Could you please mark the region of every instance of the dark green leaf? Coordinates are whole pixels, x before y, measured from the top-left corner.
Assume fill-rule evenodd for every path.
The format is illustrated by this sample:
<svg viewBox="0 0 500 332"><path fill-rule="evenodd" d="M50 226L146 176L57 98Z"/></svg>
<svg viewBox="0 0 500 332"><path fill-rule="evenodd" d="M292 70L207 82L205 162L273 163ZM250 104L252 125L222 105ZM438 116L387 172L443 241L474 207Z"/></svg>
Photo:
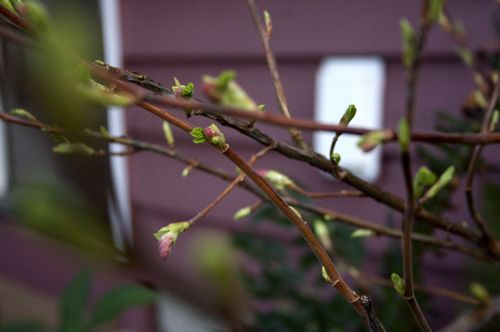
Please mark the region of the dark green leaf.
<svg viewBox="0 0 500 332"><path fill-rule="evenodd" d="M40 332L45 331L44 327L41 323L37 322L20 321L18 322L12 322L4 324L0 326L0 332Z"/></svg>
<svg viewBox="0 0 500 332"><path fill-rule="evenodd" d="M97 303L95 307L93 316L90 325L93 328L116 319L121 313L128 309L135 307L154 303L157 299L157 295L149 289L135 285L125 285L113 289L104 294Z"/></svg>
<svg viewBox="0 0 500 332"><path fill-rule="evenodd" d="M72 280L65 290L60 303L60 324L57 332L75 332L82 331L83 327L85 308L90 294L91 280L91 273L89 269L82 269Z"/></svg>

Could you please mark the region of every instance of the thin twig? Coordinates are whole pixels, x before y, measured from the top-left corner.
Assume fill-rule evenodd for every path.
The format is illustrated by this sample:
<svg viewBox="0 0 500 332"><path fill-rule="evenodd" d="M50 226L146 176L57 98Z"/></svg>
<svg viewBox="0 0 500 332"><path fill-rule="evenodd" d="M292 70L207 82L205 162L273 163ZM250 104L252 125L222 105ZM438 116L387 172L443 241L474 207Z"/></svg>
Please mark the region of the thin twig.
<svg viewBox="0 0 500 332"><path fill-rule="evenodd" d="M214 208L237 186L245 179L246 175L244 172L232 180L228 186L213 200L202 210L194 217L188 221L192 222L190 223L195 223L203 218ZM266 147L257 153L253 155L248 163L250 165L252 165L259 159L272 149L272 147Z"/></svg>
<svg viewBox="0 0 500 332"><path fill-rule="evenodd" d="M263 23L256 4L254 0L248 0L246 1L259 34L261 42L263 46L266 59L272 79L280 110L286 118L291 118L291 116L282 82L279 75L278 68L275 57L270 44L270 33L266 32L266 29ZM291 137L297 146L303 149L308 148L302 137L302 133L295 127L291 127L289 130Z"/></svg>
<svg viewBox="0 0 500 332"><path fill-rule="evenodd" d="M487 223L482 217L475 204L473 192L473 186L477 165L484 145L479 144L475 146L467 168L465 192L466 200L469 213L472 219L480 231L484 240L487 244L489 249L494 253L500 253L500 245L498 244ZM500 90L500 79L497 79L497 81L487 109L484 115L481 129L481 133L485 133L489 132L491 119L497 103L498 101Z"/></svg>
<svg viewBox="0 0 500 332"><path fill-rule="evenodd" d="M402 232L402 258L403 262L404 298L408 303L415 319L421 331L427 332L432 331L422 310L415 295L414 287L413 266L413 254L412 235L416 212L417 208L414 193L412 177L411 156L411 137L407 146L401 148L401 163L406 191L406 199L403 217ZM409 131L408 135L411 136L415 105L418 77L421 60L421 54L423 50L429 30L432 25L426 18L429 1L427 0L424 3L420 29L415 37L416 41L414 46L414 58L410 66L407 70L405 110L405 117L403 121L407 122Z"/></svg>

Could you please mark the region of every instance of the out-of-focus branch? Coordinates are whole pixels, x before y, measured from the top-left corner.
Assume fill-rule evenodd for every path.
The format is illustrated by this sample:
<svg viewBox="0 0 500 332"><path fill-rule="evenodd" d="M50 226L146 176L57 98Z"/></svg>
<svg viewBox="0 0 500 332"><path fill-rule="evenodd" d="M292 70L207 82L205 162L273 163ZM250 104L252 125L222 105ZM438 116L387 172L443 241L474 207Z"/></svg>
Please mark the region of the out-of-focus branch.
<svg viewBox="0 0 500 332"><path fill-rule="evenodd" d="M495 297L481 307L473 309L460 316L456 319L439 331L441 332L469 332L477 330L484 325L494 317L500 315L500 297Z"/></svg>
<svg viewBox="0 0 500 332"><path fill-rule="evenodd" d="M475 146L467 168L465 194L469 213L472 219L480 231L483 238L487 244L489 249L495 254L500 252L500 246L494 237L486 221L482 217L476 207L473 192L474 179L478 162L484 145L480 144ZM492 116L498 101L500 90L500 78L497 78L494 91L490 99L489 104L484 116L481 129L481 133L488 133L490 130L490 124Z"/></svg>

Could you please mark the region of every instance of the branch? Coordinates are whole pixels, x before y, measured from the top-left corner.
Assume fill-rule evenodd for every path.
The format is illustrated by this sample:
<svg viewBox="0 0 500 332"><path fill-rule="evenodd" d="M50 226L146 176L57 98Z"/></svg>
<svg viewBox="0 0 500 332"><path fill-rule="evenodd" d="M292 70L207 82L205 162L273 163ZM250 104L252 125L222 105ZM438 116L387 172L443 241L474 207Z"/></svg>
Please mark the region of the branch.
<svg viewBox="0 0 500 332"><path fill-rule="evenodd" d="M273 145L278 152L290 158L303 161L330 174L334 174L338 180L342 181L354 187L380 202L398 211L404 211L404 201L396 195L382 190L375 185L369 183L341 168L332 164L323 156L317 153L303 150L282 142L277 141L257 129L228 116L216 113L208 113L204 115L217 121L223 125L227 125L252 138L261 144L265 146ZM479 235L458 223L454 223L443 218L436 216L421 207L416 212L417 217L423 220L430 225L461 236L481 246ZM111 83L124 90L134 94L140 93L127 82L120 81L119 79L126 79L126 76L119 76L118 79L114 77L113 72L103 70L102 66L91 65L89 68L94 76ZM221 108L216 106L205 104L195 101L169 97L165 95L143 95L145 99L154 99L159 98L175 106L186 106L190 108L204 107L208 109L220 110ZM351 127L339 126L343 129L348 129ZM109 65L104 68L114 68ZM245 114L252 113L256 113L246 111Z"/></svg>
<svg viewBox="0 0 500 332"><path fill-rule="evenodd" d="M443 328L440 332L467 332L474 331L478 329L484 325L490 320L494 317L500 315L500 298L497 297L492 299L482 307L474 309L470 311L459 317Z"/></svg>
<svg viewBox="0 0 500 332"><path fill-rule="evenodd" d="M365 308L361 302L359 297L349 286L343 279L328 254L307 224L274 190L252 167L235 152L232 148L228 147L225 151L221 152L224 156L230 160L258 186L266 195L297 228L305 240L311 250L325 268L329 277L332 281L332 284L339 292L353 307L362 318L368 323L369 318ZM185 131L190 132L194 127L189 123L177 118L167 111L149 103L143 101L136 104L142 108Z"/></svg>
<svg viewBox="0 0 500 332"><path fill-rule="evenodd" d="M497 242L485 220L482 217L476 207L474 199L473 191L474 177L479 159L484 146L482 143L475 146L467 168L465 192L468 210L472 219L480 231L483 238L491 252L496 254L500 253L500 246ZM498 100L500 91L500 79L497 79L497 81L482 123L481 133L488 133L490 130L490 122Z"/></svg>
<svg viewBox="0 0 500 332"><path fill-rule="evenodd" d="M429 30L433 24L426 19L427 13L427 8L430 4L430 0L426 0L424 3L420 29L418 33L415 37L415 45L409 45L409 47L414 47L414 57L407 71L406 91L405 112L405 116L402 121L406 121L408 133L408 143L401 143L401 163L406 191L406 200L403 218L402 233L402 254L403 266L404 288L404 298L408 303L421 331L429 332L432 331L422 310L415 295L414 287L412 235L417 207L414 194L411 165L412 164L410 151L411 147L411 137L413 120L415 108L415 104L418 76L421 60L421 54L423 50ZM405 42L410 43L410 41Z"/></svg>
<svg viewBox="0 0 500 332"><path fill-rule="evenodd" d="M271 31L266 31L265 27L262 21L256 4L254 0L246 0L250 11L261 40L269 69L272 79L280 110L286 118L291 118L283 86L279 76L276 60L270 45L270 41ZM307 147L303 140L301 132L297 128L291 127L289 130L291 137L297 146L303 149Z"/></svg>
<svg viewBox="0 0 500 332"><path fill-rule="evenodd" d="M193 224L200 220L204 217L214 208L237 186L245 179L246 175L243 173L233 179L227 187L211 202L201 211L194 217L189 220ZM271 146L263 149L257 153L252 156L248 164L252 166L254 163L272 149Z"/></svg>

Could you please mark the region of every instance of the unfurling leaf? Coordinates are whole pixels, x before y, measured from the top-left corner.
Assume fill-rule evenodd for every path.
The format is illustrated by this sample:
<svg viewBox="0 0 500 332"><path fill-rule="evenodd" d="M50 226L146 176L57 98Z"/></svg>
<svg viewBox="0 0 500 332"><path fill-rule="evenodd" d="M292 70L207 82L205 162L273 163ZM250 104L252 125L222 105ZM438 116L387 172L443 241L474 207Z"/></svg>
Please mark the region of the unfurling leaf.
<svg viewBox="0 0 500 332"><path fill-rule="evenodd" d="M323 265L322 267L322 271L321 273L324 280L329 283L332 283L332 281L328 275L328 274L325 267Z"/></svg>
<svg viewBox="0 0 500 332"><path fill-rule="evenodd" d="M193 142L196 144L198 144L205 143L207 140L204 133L203 128L199 127L195 127L197 128L192 129L190 133L193 138Z"/></svg>
<svg viewBox="0 0 500 332"><path fill-rule="evenodd" d="M427 17L426 17L429 22L434 22L438 21L443 14L443 12L444 4L446 0L430 0L428 5L427 12Z"/></svg>
<svg viewBox="0 0 500 332"><path fill-rule="evenodd" d="M330 233L328 228L323 219L316 219L313 224L313 228L316 235L325 249L330 250L331 250L333 246L332 243Z"/></svg>
<svg viewBox="0 0 500 332"><path fill-rule="evenodd" d="M351 238L358 238L369 237L375 234L372 230L366 229L357 229L351 233Z"/></svg>
<svg viewBox="0 0 500 332"><path fill-rule="evenodd" d="M173 133L170 124L166 121L164 121L162 126L164 135L168 145L170 148L174 148L175 144Z"/></svg>
<svg viewBox="0 0 500 332"><path fill-rule="evenodd" d="M354 117L356 113L357 110L355 105L354 104L350 104L347 108L340 120L339 124L345 126L347 126Z"/></svg>
<svg viewBox="0 0 500 332"><path fill-rule="evenodd" d="M245 110L254 111L259 109L256 103L248 95L239 84L235 81L236 73L233 71L224 71L217 77L206 75L202 78L204 83L203 90L204 92L213 102L225 107L236 108Z"/></svg>
<svg viewBox="0 0 500 332"><path fill-rule="evenodd" d="M499 110L495 110L492 115L491 121L490 123L489 130L490 132L494 132L497 126L500 116Z"/></svg>
<svg viewBox="0 0 500 332"><path fill-rule="evenodd" d="M189 165L183 169L181 174L183 178L184 177L187 177L193 169L194 167L193 165Z"/></svg>
<svg viewBox="0 0 500 332"><path fill-rule="evenodd" d="M81 154L90 156L94 154L95 154L95 150L91 147L83 143L76 143L64 142L66 143L61 143L53 147L52 150L54 153L67 154Z"/></svg>
<svg viewBox="0 0 500 332"><path fill-rule="evenodd" d="M444 171L436 182L432 186L424 195L421 200L421 202L424 202L432 198L443 188L450 183L453 178L455 170L455 166L451 166L446 170Z"/></svg>
<svg viewBox="0 0 500 332"><path fill-rule="evenodd" d="M396 273L392 273L391 276L391 280L393 284L394 289L401 295L404 295L405 291L405 289L404 280Z"/></svg>
<svg viewBox="0 0 500 332"><path fill-rule="evenodd" d="M488 104L487 100L484 94L481 90L478 89L473 92L473 95L474 99L479 106L484 109L486 109Z"/></svg>
<svg viewBox="0 0 500 332"><path fill-rule="evenodd" d="M273 27L271 17L268 11L266 9L264 12L264 16L265 28L268 39L269 38L271 37Z"/></svg>
<svg viewBox="0 0 500 332"><path fill-rule="evenodd" d="M469 286L470 292L473 296L482 302L488 302L490 299L490 295L487 289L481 284L477 282L472 282Z"/></svg>
<svg viewBox="0 0 500 332"><path fill-rule="evenodd" d="M421 167L417 172L413 180L413 189L414 193L417 198L422 194L425 187L433 185L436 182L437 178L436 174L435 174L426 167Z"/></svg>
<svg viewBox="0 0 500 332"><path fill-rule="evenodd" d="M339 153L335 152L333 152L331 158L337 165L339 163L341 159L341 155Z"/></svg>
<svg viewBox="0 0 500 332"><path fill-rule="evenodd" d="M457 52L459 56L466 65L470 67L473 66L474 62L474 56L472 52L469 48L461 47L460 46L457 50Z"/></svg>
<svg viewBox="0 0 500 332"><path fill-rule="evenodd" d="M129 106L135 102L136 98L132 95L128 93L124 92L117 92L112 89L105 86L93 80L90 80L86 83L79 83L75 85L75 89L81 96L85 98L89 101L97 104L103 106L118 106L125 107Z"/></svg>
<svg viewBox="0 0 500 332"><path fill-rule="evenodd" d="M252 208L249 206L239 209L234 215L233 218L235 220L239 220L247 216L252 212Z"/></svg>
<svg viewBox="0 0 500 332"><path fill-rule="evenodd" d="M398 125L398 138L400 145L401 149L404 151L408 151L410 142L410 130L408 122L406 118L402 118L404 119L401 119Z"/></svg>
<svg viewBox="0 0 500 332"><path fill-rule="evenodd" d="M407 19L401 19L400 23L402 42L402 57L403 63L406 68L410 68L413 64L416 56L415 33L411 25Z"/></svg>
<svg viewBox="0 0 500 332"><path fill-rule="evenodd" d="M380 131L373 131L366 134L361 137L357 144L364 152L368 152L373 150L375 148L380 144L391 138L392 138L392 132L389 130L384 130Z"/></svg>
<svg viewBox="0 0 500 332"><path fill-rule="evenodd" d="M109 131L108 131L106 127L102 126L100 126L100 132L103 137L110 137Z"/></svg>
<svg viewBox="0 0 500 332"><path fill-rule="evenodd" d="M188 99L192 98L194 95L194 85L191 81L186 85L181 84L177 78L174 78L174 85L172 86L172 90L176 96L179 96Z"/></svg>
<svg viewBox="0 0 500 332"><path fill-rule="evenodd" d="M34 116L29 112L24 109L18 108L11 110L10 113L12 115L26 119L32 121L37 121L36 117Z"/></svg>
<svg viewBox="0 0 500 332"><path fill-rule="evenodd" d="M287 176L279 172L274 170L261 169L257 171L258 174L268 181L277 189L281 191L285 190L287 188L292 188L296 186L294 182Z"/></svg>

